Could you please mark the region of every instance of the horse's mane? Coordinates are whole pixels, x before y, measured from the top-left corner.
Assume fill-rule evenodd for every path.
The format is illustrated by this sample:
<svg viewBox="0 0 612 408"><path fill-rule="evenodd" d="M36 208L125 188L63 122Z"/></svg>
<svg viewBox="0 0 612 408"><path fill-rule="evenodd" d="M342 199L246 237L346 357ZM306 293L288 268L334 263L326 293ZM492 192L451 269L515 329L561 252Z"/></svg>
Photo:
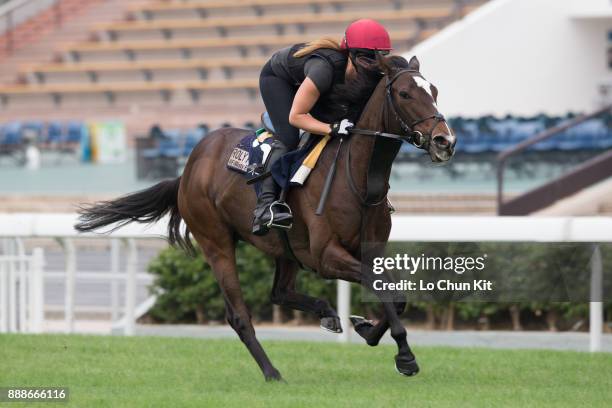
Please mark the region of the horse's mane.
<svg viewBox="0 0 612 408"><path fill-rule="evenodd" d="M325 108L334 120L338 120L346 118L355 123L360 117L362 112L376 87L384 76L382 70L370 71L360 70L354 78L343 83L334 85L331 95L326 104ZM407 68L409 64L407 60L403 57L394 55L395 56L385 57L386 63L394 68L400 69Z"/></svg>

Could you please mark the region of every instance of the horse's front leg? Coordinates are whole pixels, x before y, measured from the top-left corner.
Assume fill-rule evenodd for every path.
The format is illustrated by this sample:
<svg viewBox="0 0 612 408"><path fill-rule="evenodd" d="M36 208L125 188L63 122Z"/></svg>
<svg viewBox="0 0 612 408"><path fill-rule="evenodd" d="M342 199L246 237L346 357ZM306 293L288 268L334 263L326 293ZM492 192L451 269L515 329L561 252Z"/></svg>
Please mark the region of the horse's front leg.
<svg viewBox="0 0 612 408"><path fill-rule="evenodd" d="M320 319L321 324L321 328L334 333L341 333L342 329L339 317L328 301L298 293L295 290L298 266L294 261L279 258L276 261L276 268L273 286L271 296L271 301L275 304L280 305L314 314Z"/></svg>
<svg viewBox="0 0 612 408"><path fill-rule="evenodd" d="M371 327L372 340L376 339L376 344L387 328L391 328L391 335L398 347L398 353L395 358L397 372L409 376L417 374L419 370L415 357L408 344L406 331L399 318L398 309L403 310L406 302L399 302L389 299L394 299L389 293L373 290L374 275L370 267L360 262L350 254L341 246L337 244L330 244L323 253L320 272L323 277L333 279L340 279L360 283L365 288L373 292L383 304L385 316L378 325ZM391 282L384 273L376 277L384 282Z"/></svg>

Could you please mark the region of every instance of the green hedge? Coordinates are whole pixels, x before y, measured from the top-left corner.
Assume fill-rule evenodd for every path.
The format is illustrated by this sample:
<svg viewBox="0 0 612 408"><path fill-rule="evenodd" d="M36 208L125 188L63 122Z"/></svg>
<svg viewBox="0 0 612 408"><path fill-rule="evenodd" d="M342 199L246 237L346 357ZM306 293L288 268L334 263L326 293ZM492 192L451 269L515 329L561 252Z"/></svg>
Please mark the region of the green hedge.
<svg viewBox="0 0 612 408"><path fill-rule="evenodd" d="M464 326L488 328L492 325L522 329L525 321L530 328L554 329L585 328L588 323L588 303L504 302L456 302L439 299L436 303L419 301L409 303L407 311L403 317L414 322L426 322L430 327L453 328L458 323ZM201 255L191 258L178 249L170 247L161 252L149 265L149 272L155 276L150 290L158 296L156 303L149 313L149 317L158 322L194 322L225 321L224 300L210 267ZM391 243L391 248L400 252L416 254L423 252L429 256L498 251L502 245L506 257L496 257L487 267L493 274L497 270L509 271L513 268L537 268L539 272L532 283L546 288L547 271L555 271L568 265L578 257L579 262L588 263L590 253L585 245L567 246L537 246L529 247L524 244L477 244L472 243L406 244ZM237 264L243 295L255 321L272 321L273 312L270 295L274 273L274 262L251 246L240 243L237 248ZM327 299L334 305L336 301L336 282L322 279L312 272L300 271L297 283L298 291L316 297ZM360 288L353 284L352 313L375 317L381 308L378 304L362 302ZM612 252L607 247L604 253L604 268L612 266ZM612 315L612 302L607 302L605 308L609 320ZM293 311L285 310L285 315L290 319L293 315ZM315 321L313 316L304 315L300 317Z"/></svg>

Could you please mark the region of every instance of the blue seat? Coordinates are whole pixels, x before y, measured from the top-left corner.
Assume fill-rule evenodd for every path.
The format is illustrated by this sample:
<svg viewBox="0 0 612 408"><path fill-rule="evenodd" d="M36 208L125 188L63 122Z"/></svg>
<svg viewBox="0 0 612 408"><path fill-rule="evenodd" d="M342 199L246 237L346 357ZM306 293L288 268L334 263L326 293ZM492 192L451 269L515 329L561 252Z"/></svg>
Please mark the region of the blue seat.
<svg viewBox="0 0 612 408"><path fill-rule="evenodd" d="M165 157L170 158L177 157L175 158L181 157L182 152L179 144L177 139L171 137L166 139L162 139L159 144L158 149L161 157Z"/></svg>
<svg viewBox="0 0 612 408"><path fill-rule="evenodd" d="M612 133L610 133L606 135L601 135L592 140L592 145L594 149L607 149L612 148Z"/></svg>
<svg viewBox="0 0 612 408"><path fill-rule="evenodd" d="M203 137L203 132L198 129L194 129L187 132L185 138L185 142L183 146L183 156L189 156L191 152L200 141Z"/></svg>
<svg viewBox="0 0 612 408"><path fill-rule="evenodd" d="M44 123L41 121L29 121L24 123L23 128L24 133L25 131L30 132L35 135L35 138L37 142L39 142L43 141L44 131Z"/></svg>
<svg viewBox="0 0 612 408"><path fill-rule="evenodd" d="M552 151L556 149L557 149L557 143L558 143L554 136L550 138L540 142L533 145L529 148L530 150L539 151Z"/></svg>
<svg viewBox="0 0 612 408"><path fill-rule="evenodd" d="M4 126L0 140L0 143L4 145L18 145L23 142L22 135L22 124L19 122L10 122Z"/></svg>
<svg viewBox="0 0 612 408"><path fill-rule="evenodd" d="M410 143L403 143L400 148L400 153L407 154L416 154L422 151Z"/></svg>
<svg viewBox="0 0 612 408"><path fill-rule="evenodd" d="M87 136L88 131L86 125L82 122L70 122L67 126L66 138L65 140L70 143L81 143Z"/></svg>
<svg viewBox="0 0 612 408"><path fill-rule="evenodd" d="M500 152L505 150L515 144L514 142L511 134L502 134L504 135L499 135L494 138L490 145L493 152Z"/></svg>
<svg viewBox="0 0 612 408"><path fill-rule="evenodd" d="M491 146L486 139L478 136L470 135L468 137L467 133L462 140L458 140L457 143L462 145L460 149L462 151L469 154L474 154L483 153L490 150Z"/></svg>
<svg viewBox="0 0 612 408"><path fill-rule="evenodd" d="M143 155L141 156L148 159L152 159L157 158L161 156L161 153L159 149L157 148L151 148L147 149L144 149L141 154Z"/></svg>
<svg viewBox="0 0 612 408"><path fill-rule="evenodd" d="M587 139L588 135L586 123L584 123L567 130L558 136L558 140L557 147L559 150L566 151L583 150L588 147L588 141Z"/></svg>
<svg viewBox="0 0 612 408"><path fill-rule="evenodd" d="M47 132L46 143L59 143L63 141L64 137L64 125L60 122L50 122L47 128Z"/></svg>

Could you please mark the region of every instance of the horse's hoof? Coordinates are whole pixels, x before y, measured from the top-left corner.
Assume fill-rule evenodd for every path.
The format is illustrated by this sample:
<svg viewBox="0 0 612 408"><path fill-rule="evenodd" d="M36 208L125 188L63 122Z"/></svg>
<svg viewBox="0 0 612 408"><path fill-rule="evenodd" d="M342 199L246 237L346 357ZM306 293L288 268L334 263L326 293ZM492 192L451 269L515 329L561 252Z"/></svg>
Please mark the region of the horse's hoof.
<svg viewBox="0 0 612 408"><path fill-rule="evenodd" d="M415 358L411 357L396 355L395 360L395 366L398 373L405 376L414 376L419 372L419 368Z"/></svg>
<svg viewBox="0 0 612 408"><path fill-rule="evenodd" d="M353 325L354 329L366 342L370 346L378 346L378 339L374 339L371 334L371 330L374 326L374 323L370 320L368 320L361 316L351 315L350 320Z"/></svg>
<svg viewBox="0 0 612 408"><path fill-rule="evenodd" d="M277 370L272 371L272 372L264 374L266 382L286 382L282 377L279 371Z"/></svg>
<svg viewBox="0 0 612 408"><path fill-rule="evenodd" d="M355 329L355 330L359 332L358 328L368 327L372 327L374 323L370 320L365 319L364 317L355 315L351 315L349 318Z"/></svg>
<svg viewBox="0 0 612 408"><path fill-rule="evenodd" d="M334 333L341 333L343 332L341 324L340 318L336 316L331 316L333 317L322 317L320 321L320 327L325 330Z"/></svg>

